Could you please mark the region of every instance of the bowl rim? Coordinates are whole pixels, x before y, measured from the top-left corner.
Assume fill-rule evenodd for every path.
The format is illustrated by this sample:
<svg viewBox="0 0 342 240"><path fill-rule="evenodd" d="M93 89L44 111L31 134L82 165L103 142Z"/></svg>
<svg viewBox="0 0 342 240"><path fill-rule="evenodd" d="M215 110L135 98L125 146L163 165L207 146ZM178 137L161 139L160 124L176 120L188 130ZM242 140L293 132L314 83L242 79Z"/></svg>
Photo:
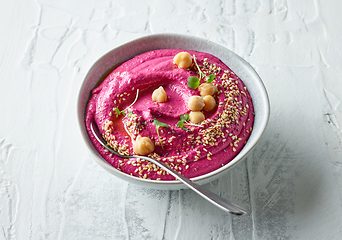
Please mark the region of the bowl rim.
<svg viewBox="0 0 342 240"><path fill-rule="evenodd" d="M84 78L79 91L77 99L77 111L79 127L82 137L88 148L94 160L102 167L109 172L118 177L137 184L152 188L157 188L165 186L178 189L186 186L178 180L163 180L163 181L139 178L120 171L111 165L100 155L91 142L85 127L85 114L88 101L85 102L85 105L80 103L83 98L83 94L87 93L90 94L90 91L85 91L85 87L92 75L94 69L110 56L123 49L128 49L136 45L142 44L156 39L169 41L171 40L178 41L176 40L188 41L196 43L204 43L204 42L214 48L223 49L221 50L228 53L233 57L248 70L253 74L260 91L260 97L262 98L263 106L265 112L262 117L260 129L252 144L250 141L253 131L247 142L246 146L227 164L213 171L203 175L192 178L190 179L199 184L204 184L214 180L229 169L231 169L243 160L253 149L260 140L266 129L269 120L270 110L269 98L265 86L257 72L254 69L248 62L231 50L218 44L199 37L181 34L169 33L164 33L160 34L153 34L135 39L118 46L112 49L98 59L91 67ZM170 48L169 46L164 48L154 48L147 51ZM181 47L171 47L174 49L184 49ZM134 54L138 55L146 51L142 51L139 53ZM131 58L133 57L128 57L125 61ZM247 144L250 146L246 149ZM185 49L186 50L194 50L192 49ZM201 50L204 52L207 50ZM111 64L112 66L116 64Z"/></svg>

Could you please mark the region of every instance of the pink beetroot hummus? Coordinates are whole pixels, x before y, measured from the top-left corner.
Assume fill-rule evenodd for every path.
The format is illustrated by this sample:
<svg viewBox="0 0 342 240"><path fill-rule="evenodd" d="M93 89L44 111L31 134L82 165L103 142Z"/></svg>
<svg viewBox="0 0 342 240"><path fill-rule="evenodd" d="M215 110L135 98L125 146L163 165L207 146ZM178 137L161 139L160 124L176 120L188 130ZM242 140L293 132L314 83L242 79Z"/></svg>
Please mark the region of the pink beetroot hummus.
<svg viewBox="0 0 342 240"><path fill-rule="evenodd" d="M174 178L152 163L139 159L125 159L117 157L108 152L96 141L89 128L90 121L94 118L102 134L112 148L121 153L133 155L133 143L138 135L150 138L155 146L154 151L148 155L167 164L174 169L189 178L199 176L215 170L230 162L240 151L244 146L252 130L254 116L252 100L244 84L238 76L217 58L209 54L200 52L176 49L164 49L147 52L125 62L118 67L93 91L86 110L86 125L89 137L97 150L106 161L114 167L123 172L138 177L156 180L173 180ZM187 82L188 76L198 76L198 72L194 66L187 69L178 68L173 62L174 55L186 51L196 58L199 68L207 75L214 74L216 77L212 84L217 86L218 91L215 96L216 106L211 112L204 112L205 120L197 124L185 123L183 128L177 126L180 116L189 113L187 102L192 95L199 95L199 90L189 88ZM152 101L152 92L161 86L164 88L167 94L167 101L160 103ZM159 138L154 120L155 119L165 124L169 127L159 127Z"/></svg>

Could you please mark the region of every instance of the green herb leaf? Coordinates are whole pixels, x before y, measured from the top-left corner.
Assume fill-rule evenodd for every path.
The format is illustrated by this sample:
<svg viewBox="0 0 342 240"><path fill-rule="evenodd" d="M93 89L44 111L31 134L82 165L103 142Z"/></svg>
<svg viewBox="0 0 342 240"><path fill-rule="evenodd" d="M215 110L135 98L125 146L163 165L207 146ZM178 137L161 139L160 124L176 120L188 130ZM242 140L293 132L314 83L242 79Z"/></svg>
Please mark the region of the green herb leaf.
<svg viewBox="0 0 342 240"><path fill-rule="evenodd" d="M188 76L187 82L188 80L187 86L188 84L188 87L192 89L196 89L199 85L200 81L198 77L196 77L190 76L189 78Z"/></svg>
<svg viewBox="0 0 342 240"><path fill-rule="evenodd" d="M165 123L159 121L155 119L154 118L154 123L157 128L162 127L169 127L169 125Z"/></svg>
<svg viewBox="0 0 342 240"><path fill-rule="evenodd" d="M118 116L119 115L121 114L121 111L117 108L114 109Z"/></svg>
<svg viewBox="0 0 342 240"><path fill-rule="evenodd" d="M189 121L189 115L187 112L186 114L180 115L179 119L180 117L180 119L177 123L176 125L181 128L183 129L181 130L188 130L186 129L188 128L184 127L184 123L188 121Z"/></svg>
<svg viewBox="0 0 342 240"><path fill-rule="evenodd" d="M210 74L212 75L206 76L207 83L211 83L216 77L214 74Z"/></svg>
<svg viewBox="0 0 342 240"><path fill-rule="evenodd" d="M183 130L186 130L188 128L184 127L184 122L180 120L181 121L178 121L176 125Z"/></svg>
<svg viewBox="0 0 342 240"><path fill-rule="evenodd" d="M132 111L129 111L127 115L129 116L127 117L131 117L133 115Z"/></svg>
<svg viewBox="0 0 342 240"><path fill-rule="evenodd" d="M187 113L183 115L180 115L179 119L180 117L180 121L185 122L189 121L189 114Z"/></svg>
<svg viewBox="0 0 342 240"><path fill-rule="evenodd" d="M159 141L160 142L162 147L163 147L160 137L159 132L159 127L168 127L170 126L166 124L155 119L154 120L154 124L156 127L156 129Z"/></svg>

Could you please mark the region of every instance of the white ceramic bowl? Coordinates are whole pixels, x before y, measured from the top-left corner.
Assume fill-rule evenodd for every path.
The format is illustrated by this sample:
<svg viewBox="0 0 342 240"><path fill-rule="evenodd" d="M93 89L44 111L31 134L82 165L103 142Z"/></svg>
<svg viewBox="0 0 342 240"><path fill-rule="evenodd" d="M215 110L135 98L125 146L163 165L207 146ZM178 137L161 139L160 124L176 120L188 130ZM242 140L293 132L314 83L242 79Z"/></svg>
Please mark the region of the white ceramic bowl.
<svg viewBox="0 0 342 240"><path fill-rule="evenodd" d="M160 181L144 179L131 176L120 171L113 167L104 160L96 150L89 139L85 126L85 110L91 91L100 79L104 79L117 65L138 55L148 51L159 49L182 49L199 51L211 54L219 58L240 77L246 86L252 98L255 114L253 130L246 144L240 153L230 162L224 166L214 171L204 175L193 178L191 179L199 184L205 184L218 178L244 159L257 143L261 137L266 127L269 118L270 110L268 95L262 81L251 65L233 52L219 45L204 39L185 35L173 34L158 34L145 37L129 42L110 51L98 60L91 68L85 78L79 93L78 100L78 118L81 131L84 140L92 156L96 162L106 170L114 175L131 183L138 184L144 187L159 189L172 190L186 188L180 181Z"/></svg>

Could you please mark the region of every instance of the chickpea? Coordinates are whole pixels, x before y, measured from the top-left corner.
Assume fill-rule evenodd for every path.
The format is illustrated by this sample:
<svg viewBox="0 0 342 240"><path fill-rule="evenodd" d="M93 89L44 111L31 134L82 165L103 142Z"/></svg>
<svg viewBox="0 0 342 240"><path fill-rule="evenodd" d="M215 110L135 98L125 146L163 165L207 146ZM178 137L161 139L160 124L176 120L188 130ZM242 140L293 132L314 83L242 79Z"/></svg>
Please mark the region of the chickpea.
<svg viewBox="0 0 342 240"><path fill-rule="evenodd" d="M203 98L199 96L193 95L195 96L191 96L188 101L188 108L193 111L198 111L203 110L201 109L205 106Z"/></svg>
<svg viewBox="0 0 342 240"><path fill-rule="evenodd" d="M147 155L152 152L154 151L154 147L155 147L153 142L152 141L149 137L142 137L139 135L138 135L135 142L134 141L133 148L134 152L139 155Z"/></svg>
<svg viewBox="0 0 342 240"><path fill-rule="evenodd" d="M163 87L161 85L160 87L154 90L152 94L152 99L153 101L161 103L166 101L167 99L167 95Z"/></svg>
<svg viewBox="0 0 342 240"><path fill-rule="evenodd" d="M174 64L175 64L180 68L184 69L189 68L192 64L192 56L187 52L178 52L180 53L176 54L173 60Z"/></svg>
<svg viewBox="0 0 342 240"><path fill-rule="evenodd" d="M205 117L203 113L199 111L191 111L189 115L189 118L191 122L197 124L195 123L199 123L205 120Z"/></svg>
<svg viewBox="0 0 342 240"><path fill-rule="evenodd" d="M202 97L205 105L203 108L204 111L210 111L214 109L216 105L216 102L213 96L209 95L205 95L207 96Z"/></svg>
<svg viewBox="0 0 342 240"><path fill-rule="evenodd" d="M200 92L200 95L203 96L210 95L214 95L218 90L217 86L212 84L213 83L205 83L201 84L198 88Z"/></svg>

